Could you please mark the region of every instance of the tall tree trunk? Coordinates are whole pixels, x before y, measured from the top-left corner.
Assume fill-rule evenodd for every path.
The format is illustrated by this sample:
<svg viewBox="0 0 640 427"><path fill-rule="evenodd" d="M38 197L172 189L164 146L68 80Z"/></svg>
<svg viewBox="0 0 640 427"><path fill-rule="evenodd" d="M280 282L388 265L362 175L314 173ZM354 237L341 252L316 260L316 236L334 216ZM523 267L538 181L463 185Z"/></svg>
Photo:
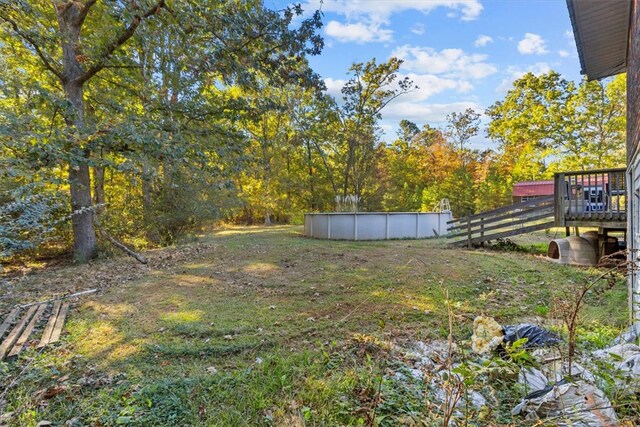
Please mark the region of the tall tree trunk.
<svg viewBox="0 0 640 427"><path fill-rule="evenodd" d="M81 5L69 3L66 7L57 8L59 26L61 34L63 58L63 73L59 75L64 91L66 99L70 102L73 108L72 112L66 115L65 119L69 135L75 135L75 141L71 141L71 159L69 165L69 179L72 214L72 223L74 239L74 259L79 262L85 262L94 257L96 253L97 245L93 219L90 171L89 164L90 152L82 145L82 135L86 127L85 118L85 109L82 77L84 73L82 65L78 59L81 55L80 33L83 20L83 10Z"/></svg>
<svg viewBox="0 0 640 427"><path fill-rule="evenodd" d="M71 161L69 168L69 178L72 213L72 224L74 239L74 259L79 262L85 262L96 256L97 244L93 220L91 189L90 169L88 164L89 154L86 149L82 148L80 142L75 140L73 151L76 159ZM74 107L74 117L67 124L70 128L70 133L80 133L85 128L83 87L74 80L70 80L65 86L65 95Z"/></svg>

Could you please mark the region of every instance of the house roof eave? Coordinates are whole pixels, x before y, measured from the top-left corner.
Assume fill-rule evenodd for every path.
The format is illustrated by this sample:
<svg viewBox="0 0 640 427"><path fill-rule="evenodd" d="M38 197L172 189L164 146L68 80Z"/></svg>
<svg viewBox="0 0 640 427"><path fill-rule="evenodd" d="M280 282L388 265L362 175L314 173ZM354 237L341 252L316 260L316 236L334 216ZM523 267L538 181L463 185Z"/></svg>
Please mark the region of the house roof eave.
<svg viewBox="0 0 640 427"><path fill-rule="evenodd" d="M566 0L581 66L581 73L587 76L588 80L596 80L615 75L625 71L627 64L627 52L631 7L631 0L600 1L596 0Z"/></svg>

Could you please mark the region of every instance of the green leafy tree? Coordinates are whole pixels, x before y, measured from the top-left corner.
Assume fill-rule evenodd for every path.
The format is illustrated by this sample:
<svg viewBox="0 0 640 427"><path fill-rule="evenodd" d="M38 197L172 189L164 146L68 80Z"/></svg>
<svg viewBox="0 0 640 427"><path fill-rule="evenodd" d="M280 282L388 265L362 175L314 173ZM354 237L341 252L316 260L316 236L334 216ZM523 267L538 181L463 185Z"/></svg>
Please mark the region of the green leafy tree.
<svg viewBox="0 0 640 427"><path fill-rule="evenodd" d="M220 187L234 167L230 158L240 158L238 128L235 118L248 104L232 92L233 87L253 87L256 83L256 70L268 76L273 85L288 80L319 88L319 79L309 67L301 67L306 55L318 54L322 47L322 39L315 33L321 25L319 12L293 26L293 20L303 12L299 5L275 12L265 8L260 1L174 1L169 5L163 1L110 2L58 0L20 1L0 3L0 47L4 59L0 79L15 86L16 96L2 98L3 112L13 112L3 124L3 140L13 147L12 157L25 159L31 167L58 168L56 174L67 174L73 225L75 258L84 262L96 253L96 239L94 227L95 203L112 200L122 204L114 207L135 216L122 224L135 223L141 211L150 225L159 213L173 209L163 194L187 189L179 186L197 187L202 178L184 179L198 170L200 178L213 170L221 180L210 188ZM130 210L133 205L120 194L130 189L133 197L141 197L144 210ZM105 176L110 169L125 187L105 187Z"/></svg>
<svg viewBox="0 0 640 427"><path fill-rule="evenodd" d="M377 64L374 58L366 63L357 63L352 65L350 72L353 76L342 89L344 104L341 109L340 115L342 124L341 137L344 145L342 150L344 158L342 170L342 196L353 194L359 198L366 197L366 192L373 193L372 182L370 181L375 163L375 157L377 138L377 122L381 117L382 110L392 101L402 95L414 89L413 82L407 77L400 80L397 73L402 62L394 57L385 63Z"/></svg>
<svg viewBox="0 0 640 427"><path fill-rule="evenodd" d="M503 163L510 165L510 173L514 181L547 178L556 170L616 167L624 164L625 114L625 85L623 76L619 76L608 83L583 81L577 86L561 77L557 72L552 72L538 76L529 73L514 82L504 100L497 102L487 109L486 113L491 119L488 128L488 136L499 142L503 157Z"/></svg>
<svg viewBox="0 0 640 427"><path fill-rule="evenodd" d="M454 112L446 116L447 122L445 134L450 141L456 148L462 152L471 139L478 134L480 127L480 114L476 112L471 108L467 108L464 112Z"/></svg>

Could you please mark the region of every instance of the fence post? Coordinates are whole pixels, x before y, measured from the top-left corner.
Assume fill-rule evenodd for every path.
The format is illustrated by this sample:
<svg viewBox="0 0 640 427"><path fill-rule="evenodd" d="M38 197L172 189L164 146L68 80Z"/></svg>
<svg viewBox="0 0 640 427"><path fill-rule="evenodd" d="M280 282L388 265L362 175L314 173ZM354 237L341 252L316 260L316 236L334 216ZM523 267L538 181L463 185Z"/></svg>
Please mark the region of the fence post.
<svg viewBox="0 0 640 427"><path fill-rule="evenodd" d="M469 250L470 249L472 248L472 242L471 221L470 214L467 214L467 227L468 243L467 245Z"/></svg>

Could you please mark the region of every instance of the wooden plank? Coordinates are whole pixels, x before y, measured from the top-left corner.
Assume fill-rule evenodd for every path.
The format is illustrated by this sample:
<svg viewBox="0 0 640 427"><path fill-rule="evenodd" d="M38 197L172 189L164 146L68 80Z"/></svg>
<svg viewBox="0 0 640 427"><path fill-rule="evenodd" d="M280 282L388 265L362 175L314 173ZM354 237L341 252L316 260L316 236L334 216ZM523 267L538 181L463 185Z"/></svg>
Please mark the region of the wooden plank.
<svg viewBox="0 0 640 427"><path fill-rule="evenodd" d="M448 236L448 238L452 238L464 236L469 236L472 234L486 233L488 231L496 230L512 226L525 224L531 222L538 221L549 218L553 218L553 213L550 209L548 212L544 212L539 215L516 219L512 221L502 223L490 226L471 230L472 231L463 232Z"/></svg>
<svg viewBox="0 0 640 427"><path fill-rule="evenodd" d="M481 224L479 223L472 225L473 230L473 234L477 234L483 228L485 232L494 229L503 228L508 225L520 224L551 216L553 216L553 206L547 206L534 210L530 210L525 213L521 212L514 213L509 216L502 217L501 222L497 223L493 220L487 221ZM462 232L448 235L448 238L457 237L466 234ZM494 224L496 225L486 226L489 224Z"/></svg>
<svg viewBox="0 0 640 427"><path fill-rule="evenodd" d="M65 302L61 307L60 312L56 321L54 329L51 335L49 343L54 343L58 341L61 334L64 323L69 307L69 303Z"/></svg>
<svg viewBox="0 0 640 427"><path fill-rule="evenodd" d="M50 316L47 324L45 328L41 339L39 345L38 343L38 348L42 348L48 344L59 313L61 305L61 299L54 302Z"/></svg>
<svg viewBox="0 0 640 427"><path fill-rule="evenodd" d="M3 360L7 352L14 344L18 338L23 329L30 319L37 308L36 306L32 306L13 329L5 340L0 346L0 361Z"/></svg>
<svg viewBox="0 0 640 427"><path fill-rule="evenodd" d="M47 304L39 305L35 314L15 344L8 357L12 357L18 355L22 350L25 344L28 340L37 322L45 311Z"/></svg>
<svg viewBox="0 0 640 427"><path fill-rule="evenodd" d="M0 339L8 329L16 317L19 311L19 308L15 307L9 314L5 319L1 326L0 327Z"/></svg>
<svg viewBox="0 0 640 427"><path fill-rule="evenodd" d="M485 216L478 221L471 222L472 227L484 225L512 218L516 216L520 217L529 214L537 213L543 210L553 210L554 206L549 203L527 209L517 210L498 216L485 218ZM451 231L468 228L466 222L465 224L448 228L448 231Z"/></svg>
<svg viewBox="0 0 640 427"><path fill-rule="evenodd" d="M520 229L507 231L482 238L478 237L472 239L472 244L486 242L491 240L495 240L499 238L511 237L516 235L529 233L535 231L541 230L549 228L554 227L554 222L552 221L525 227ZM467 239L452 242L452 245L467 245Z"/></svg>
<svg viewBox="0 0 640 427"><path fill-rule="evenodd" d="M586 220L567 220L566 225L570 227L599 227L609 229L613 229L626 230L627 225L626 221L612 221L608 220L604 221Z"/></svg>
<svg viewBox="0 0 640 427"><path fill-rule="evenodd" d="M492 210L476 214L469 217L470 220L481 219L479 218L487 217L498 214L508 212L512 210L532 206L538 205L539 204L553 202L554 196L547 196L539 198L517 203ZM465 218L457 219L446 222L449 224L458 222L462 221L466 221L466 216Z"/></svg>

